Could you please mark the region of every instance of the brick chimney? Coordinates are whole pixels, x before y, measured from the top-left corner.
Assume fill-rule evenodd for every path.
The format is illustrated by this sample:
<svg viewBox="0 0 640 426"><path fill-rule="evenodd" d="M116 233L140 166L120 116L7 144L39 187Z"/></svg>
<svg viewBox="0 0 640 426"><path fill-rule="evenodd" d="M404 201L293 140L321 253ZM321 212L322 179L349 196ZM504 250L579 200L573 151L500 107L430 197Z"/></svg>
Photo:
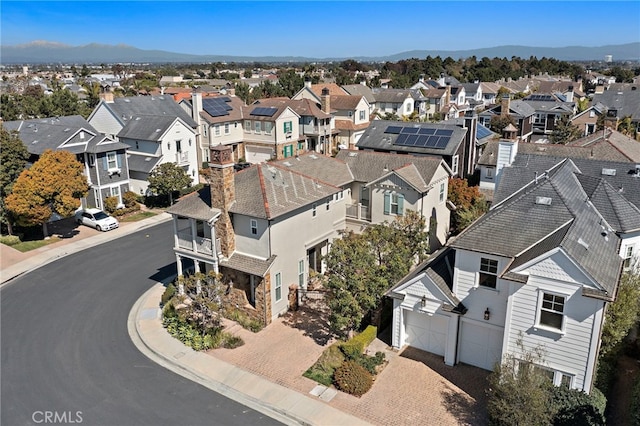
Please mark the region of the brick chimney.
<svg viewBox="0 0 640 426"><path fill-rule="evenodd" d="M325 87L325 88L322 89L321 96L321 107L322 111L328 114L330 114L331 113L330 108L330 98L329 89Z"/></svg>
<svg viewBox="0 0 640 426"><path fill-rule="evenodd" d="M99 98L103 100L107 103L113 103L114 101L114 96L113 92L103 92L99 94Z"/></svg>
<svg viewBox="0 0 640 426"><path fill-rule="evenodd" d="M501 100L501 116L509 116L510 114L510 95L508 94L503 94Z"/></svg>
<svg viewBox="0 0 640 426"><path fill-rule="evenodd" d="M212 207L220 209L222 213L220 217L215 224L216 237L220 239L221 250L223 255L228 258L235 250L235 235L231 219L229 213L229 209L235 200L235 177L232 150L230 146L219 145L210 149L210 178L209 183L211 194L211 201Z"/></svg>

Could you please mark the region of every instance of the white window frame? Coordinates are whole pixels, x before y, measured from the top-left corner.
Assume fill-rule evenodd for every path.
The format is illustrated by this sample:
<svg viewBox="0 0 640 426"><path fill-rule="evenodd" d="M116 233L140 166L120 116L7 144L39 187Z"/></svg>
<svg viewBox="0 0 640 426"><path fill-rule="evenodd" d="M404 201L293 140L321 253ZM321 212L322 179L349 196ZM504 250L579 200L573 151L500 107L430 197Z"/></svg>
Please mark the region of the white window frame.
<svg viewBox="0 0 640 426"><path fill-rule="evenodd" d="M535 326L534 328L538 328L549 331L561 334L564 334L566 327L566 316L564 307L566 306L569 295L542 289L538 289L538 298L536 311ZM554 326L542 323L542 311L554 314L561 314L562 317L561 322L561 329ZM554 298L562 298L562 312L559 312L554 309L554 304L558 303ZM543 302L551 302L551 307L543 307ZM545 300L545 295L553 297L553 300Z"/></svg>
<svg viewBox="0 0 640 426"><path fill-rule="evenodd" d="M631 244L630 245L626 245L623 254L623 262L624 270L630 270L633 266L633 256L634 246L635 245Z"/></svg>
<svg viewBox="0 0 640 426"><path fill-rule="evenodd" d="M214 129L214 135L216 136L220 136L221 134L220 130L220 126L219 124L215 124Z"/></svg>
<svg viewBox="0 0 640 426"><path fill-rule="evenodd" d="M224 123L224 134L227 135L230 133L230 124L228 123Z"/></svg>
<svg viewBox="0 0 640 426"><path fill-rule="evenodd" d="M366 119L366 117L365 110L360 110L359 113L359 120L361 121L365 121Z"/></svg>
<svg viewBox="0 0 640 426"><path fill-rule="evenodd" d="M262 133L262 122L256 120L254 123L254 131L257 135L258 134Z"/></svg>
<svg viewBox="0 0 640 426"><path fill-rule="evenodd" d="M300 288L304 288L305 286L305 259L301 259L298 263L298 283Z"/></svg>
<svg viewBox="0 0 640 426"><path fill-rule="evenodd" d="M250 229L251 235L257 235L258 233L258 225L257 220L253 219L250 219Z"/></svg>
<svg viewBox="0 0 640 426"><path fill-rule="evenodd" d="M117 170L118 170L117 161L117 154L115 151L111 151L106 153L107 161L107 165L108 171ZM110 158L112 155L112 159ZM113 162L113 167L112 165Z"/></svg>
<svg viewBox="0 0 640 426"><path fill-rule="evenodd" d="M89 154L88 158L89 166L91 167L95 166L95 158L96 160L95 154Z"/></svg>
<svg viewBox="0 0 640 426"><path fill-rule="evenodd" d="M452 171L453 175L457 175L459 171L459 157L458 155L454 155L452 158Z"/></svg>
<svg viewBox="0 0 640 426"><path fill-rule="evenodd" d="M489 258L481 257L478 275L478 287L486 288L495 290L497 289L498 273L498 269L499 263L497 259L493 259ZM493 285L488 285L486 280L490 277L494 277L490 280L493 282Z"/></svg>
<svg viewBox="0 0 640 426"><path fill-rule="evenodd" d="M439 202L442 203L446 200L445 191L445 184L443 181L440 185L439 192Z"/></svg>
<svg viewBox="0 0 640 426"><path fill-rule="evenodd" d="M279 272L275 274L275 286L274 290L275 294L275 298L276 302L281 300L282 298L282 277L280 272Z"/></svg>
<svg viewBox="0 0 640 426"><path fill-rule="evenodd" d="M493 179L493 169L492 167L488 167L485 169L486 171L485 177L488 179Z"/></svg>
<svg viewBox="0 0 640 426"><path fill-rule="evenodd" d="M265 122L264 129L264 133L269 134L269 136L272 132L273 124L272 122Z"/></svg>
<svg viewBox="0 0 640 426"><path fill-rule="evenodd" d="M252 124L250 120L245 120L244 123L244 131L247 132L251 132L252 128Z"/></svg>
<svg viewBox="0 0 640 426"><path fill-rule="evenodd" d="M390 195L389 201L390 203L389 208L390 214L394 215L398 215L399 204L398 203L398 193L393 191Z"/></svg>

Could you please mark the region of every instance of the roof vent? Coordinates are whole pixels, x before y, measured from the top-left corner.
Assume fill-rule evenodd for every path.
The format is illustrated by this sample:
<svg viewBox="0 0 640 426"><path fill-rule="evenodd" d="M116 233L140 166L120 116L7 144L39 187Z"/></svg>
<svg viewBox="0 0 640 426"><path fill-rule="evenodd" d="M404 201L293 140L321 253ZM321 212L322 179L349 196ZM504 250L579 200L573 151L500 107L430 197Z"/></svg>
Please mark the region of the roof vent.
<svg viewBox="0 0 640 426"><path fill-rule="evenodd" d="M353 157L357 156L357 153L355 152L350 152L349 155L349 157Z"/></svg>
<svg viewBox="0 0 640 426"><path fill-rule="evenodd" d="M586 249L588 250L589 249L589 245L581 238L579 238L577 242Z"/></svg>
<svg viewBox="0 0 640 426"><path fill-rule="evenodd" d="M309 155L310 158L315 160L316 159L318 158L316 155L312 154Z"/></svg>
<svg viewBox="0 0 640 426"><path fill-rule="evenodd" d="M611 176L615 176L616 174L616 169L613 169L603 168L601 173L602 175Z"/></svg>
<svg viewBox="0 0 640 426"><path fill-rule="evenodd" d="M537 196L535 202L535 204L542 205L551 205L552 201L552 198L549 197Z"/></svg>
<svg viewBox="0 0 640 426"><path fill-rule="evenodd" d="M291 163L287 161L287 162L282 163L286 166L291 167L292 165Z"/></svg>

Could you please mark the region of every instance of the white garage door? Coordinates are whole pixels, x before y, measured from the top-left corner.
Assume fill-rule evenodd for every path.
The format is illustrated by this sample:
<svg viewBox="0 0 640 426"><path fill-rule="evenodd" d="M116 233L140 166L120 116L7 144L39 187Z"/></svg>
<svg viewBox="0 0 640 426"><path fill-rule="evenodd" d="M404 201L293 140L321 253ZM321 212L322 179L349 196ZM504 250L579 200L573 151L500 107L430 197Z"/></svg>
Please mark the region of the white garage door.
<svg viewBox="0 0 640 426"><path fill-rule="evenodd" d="M493 370L495 363L500 361L501 355L503 331L502 329L491 328L469 322L462 321L461 332L459 344L459 361L468 364L488 370Z"/></svg>
<svg viewBox="0 0 640 426"><path fill-rule="evenodd" d="M405 311L405 323L406 339L405 343L413 347L441 356L445 355L448 320L448 317L436 314L431 316L410 311Z"/></svg>
<svg viewBox="0 0 640 426"><path fill-rule="evenodd" d="M258 163L265 162L271 158L272 153L273 149L269 147L265 147L245 145L245 158L247 162L252 163Z"/></svg>

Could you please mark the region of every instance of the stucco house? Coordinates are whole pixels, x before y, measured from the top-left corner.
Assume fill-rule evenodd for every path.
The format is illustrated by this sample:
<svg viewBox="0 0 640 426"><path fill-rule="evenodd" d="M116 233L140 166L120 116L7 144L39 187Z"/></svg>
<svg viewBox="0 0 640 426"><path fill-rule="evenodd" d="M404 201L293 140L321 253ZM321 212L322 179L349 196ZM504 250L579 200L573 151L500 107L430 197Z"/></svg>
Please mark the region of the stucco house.
<svg viewBox="0 0 640 426"><path fill-rule="evenodd" d="M99 131L127 145L131 190L140 194L146 194L148 189L148 176L155 167L164 163L173 163L183 168L194 182L198 182L200 165L198 159L199 134L198 125L175 101L171 96L114 97L111 95L100 101L87 120Z"/></svg>
<svg viewBox="0 0 640 426"><path fill-rule="evenodd" d="M122 194L130 190L129 170L127 156L127 145L114 140L100 133L81 116L65 116L59 117L3 122L2 126L9 132L16 131L30 155L29 163L34 163L47 150L64 150L76 155L77 160L83 164L86 177L90 187L88 195L81 200L83 207L94 207L104 209L104 200L108 197L118 197L119 205L123 206Z"/></svg>
<svg viewBox="0 0 640 426"><path fill-rule="evenodd" d="M254 318L266 325L289 308L295 287L305 290L310 274L323 272L322 255L326 254L330 243L339 236L338 231L345 228L345 200L343 189L288 169L276 163L261 163L235 173L231 147L221 145L212 148L210 164L210 184L199 191L184 197L166 211L173 216L174 230L174 249L180 276L188 268L203 272L214 271L222 274L236 305Z"/></svg>
<svg viewBox="0 0 640 426"><path fill-rule="evenodd" d="M605 309L607 304L615 300L623 262L619 255L620 239L614 232L606 232L605 212L593 189L604 185L601 178L584 175L572 160L565 159L494 204L491 210L397 284L388 294L393 300L392 345L397 348L410 345L441 356L446 365L464 363L490 370L508 354L522 357L522 350L544 349L543 362L538 367L547 372L553 383L588 392L592 389Z"/></svg>

